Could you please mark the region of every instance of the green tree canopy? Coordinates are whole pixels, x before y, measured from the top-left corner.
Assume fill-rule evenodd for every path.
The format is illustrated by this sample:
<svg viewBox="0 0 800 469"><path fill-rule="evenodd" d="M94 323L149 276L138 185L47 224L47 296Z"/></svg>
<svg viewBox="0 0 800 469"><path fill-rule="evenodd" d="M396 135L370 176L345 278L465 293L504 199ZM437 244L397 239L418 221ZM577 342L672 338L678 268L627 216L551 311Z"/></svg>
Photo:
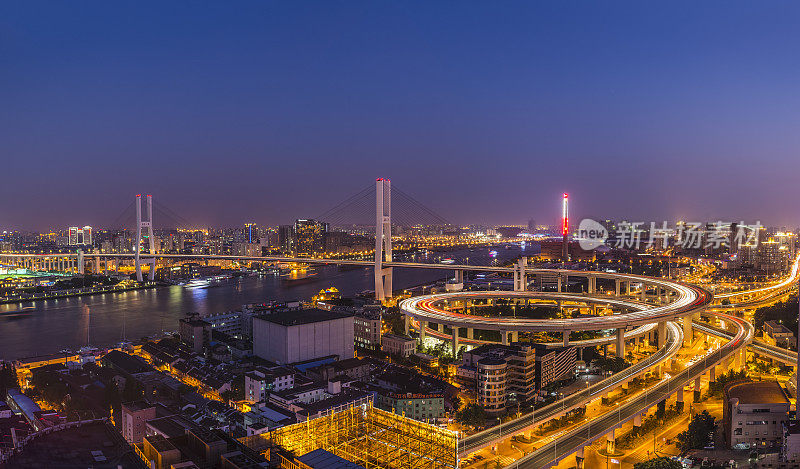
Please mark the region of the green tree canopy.
<svg viewBox="0 0 800 469"><path fill-rule="evenodd" d="M666 457L659 457L650 460L634 464L634 469L682 469L682 465L678 462L674 460L670 459Z"/></svg>
<svg viewBox="0 0 800 469"><path fill-rule="evenodd" d="M484 408L478 404L470 404L456 414L458 419L462 424L477 426L483 425L485 422L486 416Z"/></svg>
<svg viewBox="0 0 800 469"><path fill-rule="evenodd" d="M686 430L677 435L678 447L684 452L693 449L700 449L708 446L711 440L711 433L714 429L716 424L715 418L708 413L709 412L705 410L700 413L694 415Z"/></svg>

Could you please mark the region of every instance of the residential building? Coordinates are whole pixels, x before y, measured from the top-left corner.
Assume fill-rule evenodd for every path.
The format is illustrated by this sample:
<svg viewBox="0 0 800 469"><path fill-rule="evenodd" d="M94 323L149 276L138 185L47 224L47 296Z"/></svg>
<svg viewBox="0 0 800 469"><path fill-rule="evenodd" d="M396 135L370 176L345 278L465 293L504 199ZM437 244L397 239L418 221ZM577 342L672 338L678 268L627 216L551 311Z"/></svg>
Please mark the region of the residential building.
<svg viewBox="0 0 800 469"><path fill-rule="evenodd" d="M340 376L345 376L354 380L367 380L371 375L373 366L371 360L356 358L350 358L324 364L310 368L306 371L306 375L313 380L322 381L327 381Z"/></svg>
<svg viewBox="0 0 800 469"><path fill-rule="evenodd" d="M388 333L383 335L381 338L381 350L391 355L396 355L404 357L408 357L414 353L416 349L416 341L412 337Z"/></svg>
<svg viewBox="0 0 800 469"><path fill-rule="evenodd" d="M505 410L506 405L528 401L534 398L537 387L537 366L538 352L533 344L514 343L509 345L491 344L483 345L464 353L462 357L462 363L457 370L457 377L462 381L475 384L479 403L490 412L501 412Z"/></svg>
<svg viewBox="0 0 800 469"><path fill-rule="evenodd" d="M577 361L577 348L573 346L565 346L552 347L541 344L533 344L535 351L535 367L536 385L537 389L541 390L554 382L569 376L574 373Z"/></svg>
<svg viewBox="0 0 800 469"><path fill-rule="evenodd" d="M182 341L190 346L195 353L203 353L203 350L209 345L211 334L211 324L201 319L197 315L193 315L179 320L179 333Z"/></svg>
<svg viewBox="0 0 800 469"><path fill-rule="evenodd" d="M270 391L280 391L294 387L294 372L288 368L282 367L269 368L263 367L259 367L245 374L244 391L245 389L245 400L252 402L258 402L266 399Z"/></svg>
<svg viewBox="0 0 800 469"><path fill-rule="evenodd" d="M123 436L128 443L134 444L141 443L147 433L146 422L156 418L156 407L143 400L138 400L121 404L121 424Z"/></svg>
<svg viewBox="0 0 800 469"><path fill-rule="evenodd" d="M354 315L354 333L355 347L368 350L381 350L381 312L380 308L372 308L364 307Z"/></svg>
<svg viewBox="0 0 800 469"><path fill-rule="evenodd" d="M778 321L773 320L769 321L765 321L763 327L765 336L768 340L766 341L772 344L788 348L796 346L796 339L791 330Z"/></svg>

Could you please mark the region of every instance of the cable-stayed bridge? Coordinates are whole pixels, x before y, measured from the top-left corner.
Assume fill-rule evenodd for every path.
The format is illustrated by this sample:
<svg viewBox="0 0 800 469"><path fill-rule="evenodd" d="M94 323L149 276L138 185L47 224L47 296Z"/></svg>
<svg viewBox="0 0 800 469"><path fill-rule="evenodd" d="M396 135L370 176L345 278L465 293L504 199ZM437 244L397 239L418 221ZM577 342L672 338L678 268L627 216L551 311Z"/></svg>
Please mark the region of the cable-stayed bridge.
<svg viewBox="0 0 800 469"><path fill-rule="evenodd" d="M130 229L133 240L132 253L77 252L65 254L38 254L2 253L0 257L5 263L33 270L62 271L84 273L87 262L91 263L93 272L108 271L110 266L118 267L123 263L133 261L137 279L144 282L144 273L148 274L149 280L154 280L156 260L216 260L278 262L298 262L310 264L328 264L373 266L375 270L375 294L377 299L382 300L392 295L392 271L393 267L440 269L456 271L471 270L491 270L509 273L513 270L500 268L478 269L474 266L453 265L447 266L423 263L395 262L392 257L392 227L434 226L445 227L450 224L445 218L397 187L393 187L389 179L379 177L375 182L322 213L315 219L335 228L360 227L375 231L375 253L372 261L290 256L255 256L200 254L173 254L157 253L153 242L155 231L166 229L191 229L193 224L161 203L156 203L151 195L137 195L132 203L124 209L111 225L110 229L124 231ZM149 265L149 271L142 268Z"/></svg>

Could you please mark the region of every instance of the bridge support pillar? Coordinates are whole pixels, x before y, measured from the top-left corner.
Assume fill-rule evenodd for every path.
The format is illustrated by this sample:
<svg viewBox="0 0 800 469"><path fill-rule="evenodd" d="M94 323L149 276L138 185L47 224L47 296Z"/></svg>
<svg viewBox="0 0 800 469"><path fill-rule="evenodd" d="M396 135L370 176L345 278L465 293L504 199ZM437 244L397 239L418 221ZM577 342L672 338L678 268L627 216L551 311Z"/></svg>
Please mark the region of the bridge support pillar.
<svg viewBox="0 0 800 469"><path fill-rule="evenodd" d="M463 284L464 282L464 271L460 270L457 270L456 269L454 278L456 283L460 283Z"/></svg>
<svg viewBox="0 0 800 469"><path fill-rule="evenodd" d="M694 387L693 400L696 401L700 399L701 393L701 378L699 375L696 379L695 377Z"/></svg>
<svg viewBox="0 0 800 469"><path fill-rule="evenodd" d="M77 252L78 258L78 264L77 266L78 270L78 274L84 274L84 272L85 264L83 251L79 249Z"/></svg>
<svg viewBox="0 0 800 469"><path fill-rule="evenodd" d="M570 331L563 331L562 334L563 342L563 346L565 346L565 347L569 345Z"/></svg>
<svg viewBox="0 0 800 469"><path fill-rule="evenodd" d="M640 297L641 301L646 301L647 297L647 288L645 284L643 283L641 283Z"/></svg>
<svg viewBox="0 0 800 469"><path fill-rule="evenodd" d="M661 377L661 369L662 365L660 364L656 364L652 371L654 377L659 378Z"/></svg>
<svg viewBox="0 0 800 469"><path fill-rule="evenodd" d="M692 341L693 337L692 332L692 320L691 315L687 315L681 319L683 327L684 337L684 346L691 346Z"/></svg>
<svg viewBox="0 0 800 469"><path fill-rule="evenodd" d="M615 296L620 296L621 282L619 279L616 279L615 282Z"/></svg>
<svg viewBox="0 0 800 469"><path fill-rule="evenodd" d="M631 294L631 284L630 280L629 280L625 282L626 286L626 295L630 296Z"/></svg>
<svg viewBox="0 0 800 469"><path fill-rule="evenodd" d="M512 331L511 334L511 342L518 342L518 331Z"/></svg>
<svg viewBox="0 0 800 469"><path fill-rule="evenodd" d="M504 345L508 345L508 331L502 330L501 333L501 344Z"/></svg>
<svg viewBox="0 0 800 469"><path fill-rule="evenodd" d="M615 451L615 436L616 430L611 430L606 436L607 443L606 444L606 449L609 454L613 454Z"/></svg>
<svg viewBox="0 0 800 469"><path fill-rule="evenodd" d="M409 335L410 331L410 322L411 320L409 316L408 315L404 315L404 325L405 335Z"/></svg>
<svg viewBox="0 0 800 469"><path fill-rule="evenodd" d="M474 329L472 328L467 328L467 338L470 339L474 339Z"/></svg>
<svg viewBox="0 0 800 469"><path fill-rule="evenodd" d="M684 386L680 386L676 392L676 408L677 408L679 412L682 412L684 407Z"/></svg>
<svg viewBox="0 0 800 469"><path fill-rule="evenodd" d="M657 332L657 347L660 349L665 345L666 341L666 321L662 321L658 323Z"/></svg>
<svg viewBox="0 0 800 469"><path fill-rule="evenodd" d="M634 417L633 422L633 433L638 434L641 428L642 424L641 419L642 421L642 415L641 413L637 413Z"/></svg>
<svg viewBox="0 0 800 469"><path fill-rule="evenodd" d="M517 262L514 268L514 291L523 291L527 290L527 278L525 270L527 266L527 258L523 255Z"/></svg>
<svg viewBox="0 0 800 469"><path fill-rule="evenodd" d="M452 331L452 352L454 360L456 358L459 347L459 329L461 328L453 326Z"/></svg>
<svg viewBox="0 0 800 469"><path fill-rule="evenodd" d="M149 280L153 281L155 274L155 256L155 247L152 220L153 222L152 209L152 196L146 195L146 202L147 220L143 220L142 215L142 204L141 195L137 195L135 203L136 207L136 237L134 241L134 259L137 281L143 282L142 264L141 256L143 235L142 230L144 228L146 232L145 237L148 241L149 253L149 258L144 262L150 265L148 276Z"/></svg>
<svg viewBox="0 0 800 469"><path fill-rule="evenodd" d="M716 374L715 372L716 364L709 369L709 382L712 383L716 381Z"/></svg>
<svg viewBox="0 0 800 469"><path fill-rule="evenodd" d="M592 295L595 291L595 277L591 275L587 277L588 285L588 293Z"/></svg>
<svg viewBox="0 0 800 469"><path fill-rule="evenodd" d="M562 276L559 274L557 277L557 290L560 294L562 291ZM559 307L560 305L560 300L559 302Z"/></svg>
<svg viewBox="0 0 800 469"><path fill-rule="evenodd" d="M575 454L576 456L576 469L583 469L584 467L585 456L584 455L584 446L583 448L582 446L577 449Z"/></svg>
<svg viewBox="0 0 800 469"><path fill-rule="evenodd" d="M388 297L392 296L393 289L392 284L392 267L387 268L383 267L383 262L392 262L391 221L391 187L390 180L385 178L378 178L376 181L376 217L375 262L374 270L375 280L375 296L377 300L382 301Z"/></svg>
<svg viewBox="0 0 800 469"><path fill-rule="evenodd" d="M425 341L426 336L426 332L427 326L428 325L427 321L419 321L420 324L419 337L421 343Z"/></svg>
<svg viewBox="0 0 800 469"><path fill-rule="evenodd" d="M618 328L616 336L616 353L617 357L624 358L625 354L625 338L624 336L625 332L625 328Z"/></svg>

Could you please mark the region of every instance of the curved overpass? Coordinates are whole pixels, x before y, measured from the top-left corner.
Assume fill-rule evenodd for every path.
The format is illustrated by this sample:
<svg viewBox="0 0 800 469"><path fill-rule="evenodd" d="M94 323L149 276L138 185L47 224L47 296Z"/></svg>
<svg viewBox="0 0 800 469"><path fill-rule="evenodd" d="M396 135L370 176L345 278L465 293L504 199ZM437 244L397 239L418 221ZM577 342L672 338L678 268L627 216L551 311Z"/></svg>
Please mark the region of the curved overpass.
<svg viewBox="0 0 800 469"><path fill-rule="evenodd" d="M661 286L675 292L677 299L667 305L643 308L642 303L606 297L589 296L582 294L533 292L490 291L456 292L427 295L410 298L402 301L399 306L405 314L415 320L451 326L488 330L533 332L537 331L554 332L589 331L616 328L636 327L675 319L699 312L711 302L713 296L702 288L666 281L659 281ZM522 299L545 299L557 301L575 301L617 306L637 310L629 313L611 315L562 319L537 319L497 317L489 318L462 314L444 309L441 304L446 302L501 298Z"/></svg>
<svg viewBox="0 0 800 469"><path fill-rule="evenodd" d="M683 338L683 332L675 323L669 322L667 329L667 339L665 345L656 352L640 362L593 385L584 390L572 394L546 406L507 422L490 428L465 438L459 442L459 452L462 456L492 445L498 441L512 436L556 418L589 402L604 395L616 387L634 378L642 375L677 353L680 348Z"/></svg>
<svg viewBox="0 0 800 469"><path fill-rule="evenodd" d="M616 409L565 432L558 437L535 450L507 467L536 469L549 467L573 453L590 444L594 440L607 434L641 413L654 406L685 386L692 380L697 378L721 361L730 358L749 343L753 336L753 328L751 324L741 319L725 315L717 315L736 326L736 332L725 345L711 352L676 375L664 380L622 404Z"/></svg>
<svg viewBox="0 0 800 469"><path fill-rule="evenodd" d="M720 300L734 298L746 295L757 295L762 293L766 294L766 297L759 298L749 302L725 305L715 305L715 307L724 308L733 308L746 306L759 303L781 295L798 287L798 281L800 278L800 255L797 256L793 265L789 275L784 279L776 284L755 289L739 291L715 295L715 299Z"/></svg>

